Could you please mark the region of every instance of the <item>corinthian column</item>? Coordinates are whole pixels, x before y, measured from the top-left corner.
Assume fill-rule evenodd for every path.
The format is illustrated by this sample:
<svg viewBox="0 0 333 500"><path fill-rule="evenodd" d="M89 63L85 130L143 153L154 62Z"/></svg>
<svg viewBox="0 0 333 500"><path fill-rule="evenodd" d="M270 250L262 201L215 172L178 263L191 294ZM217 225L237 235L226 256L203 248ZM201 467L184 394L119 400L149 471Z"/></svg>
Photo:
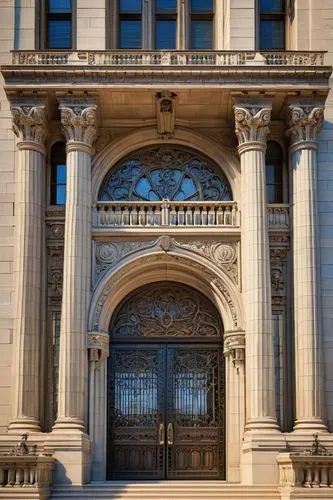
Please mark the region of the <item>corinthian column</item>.
<svg viewBox="0 0 333 500"><path fill-rule="evenodd" d="M289 149L293 179L293 244L295 343L296 369L296 417L295 430L307 431L326 430L324 422L323 385L320 319L319 248L318 250L319 232L317 205L317 161L316 154L317 146L316 139L323 120L323 108L291 105L289 111L289 129L287 133L290 138L291 144Z"/></svg>
<svg viewBox="0 0 333 500"><path fill-rule="evenodd" d="M45 150L44 143L46 135L46 123L45 108L40 102L11 104L11 110L13 118L13 128L17 137L18 157L16 173L14 279L15 292L14 309L14 382L12 405L12 418L9 424L9 431L15 432L40 431L40 394L39 363L41 328L41 281L43 206L43 182L45 167Z"/></svg>
<svg viewBox="0 0 333 500"><path fill-rule="evenodd" d="M275 412L275 397L271 298L271 289L269 259L269 245L266 215L266 201L265 162L266 140L269 130L271 108L266 105L240 105L234 106L236 134L239 142L238 149L241 161L242 197L242 259L243 293L245 316L246 348L246 406L247 412L246 431L278 430Z"/></svg>
<svg viewBox="0 0 333 500"><path fill-rule="evenodd" d="M88 364L87 359L87 317L89 301L90 270L91 264L90 252L91 244L91 156L93 152L93 143L96 137L96 106L93 100L78 101L65 99L60 102L61 122L62 128L67 140L67 176L66 209L64 248L64 269L60 345L59 376L58 414L54 430L71 430L84 431L85 425L85 406L87 391Z"/></svg>

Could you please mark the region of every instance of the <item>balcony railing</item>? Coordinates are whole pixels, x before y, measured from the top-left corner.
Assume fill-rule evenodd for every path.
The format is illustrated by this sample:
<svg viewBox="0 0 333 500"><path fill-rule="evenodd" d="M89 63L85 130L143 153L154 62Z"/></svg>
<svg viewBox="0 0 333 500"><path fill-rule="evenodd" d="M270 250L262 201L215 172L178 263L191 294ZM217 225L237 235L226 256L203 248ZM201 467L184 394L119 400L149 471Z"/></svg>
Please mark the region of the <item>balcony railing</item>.
<svg viewBox="0 0 333 500"><path fill-rule="evenodd" d="M178 67L199 66L213 66L217 67L232 66L260 66L264 65L277 66L324 66L324 51L265 51L259 52L249 51L146 51L113 50L111 51L12 51L12 65L55 65L99 67L104 66L174 66Z"/></svg>
<svg viewBox="0 0 333 500"><path fill-rule="evenodd" d="M289 204L275 204L273 205L267 205L267 215L268 225L270 229L289 229L290 225L289 210Z"/></svg>
<svg viewBox="0 0 333 500"><path fill-rule="evenodd" d="M236 202L172 202L167 200L159 202L98 202L94 209L94 215L93 222L95 227L105 228L110 227L156 227L161 226L184 227L188 226L193 227L239 227L240 223L240 214Z"/></svg>

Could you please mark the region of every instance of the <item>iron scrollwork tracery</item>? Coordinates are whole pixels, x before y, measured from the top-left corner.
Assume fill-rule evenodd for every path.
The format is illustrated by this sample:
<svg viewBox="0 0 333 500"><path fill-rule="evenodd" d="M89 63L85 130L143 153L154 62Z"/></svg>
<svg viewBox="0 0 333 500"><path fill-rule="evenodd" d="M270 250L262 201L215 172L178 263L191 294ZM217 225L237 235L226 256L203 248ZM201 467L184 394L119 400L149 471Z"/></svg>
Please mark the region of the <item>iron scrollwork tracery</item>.
<svg viewBox="0 0 333 500"><path fill-rule="evenodd" d="M211 302L203 295L190 287L176 283L160 282L147 286L141 287L128 297L118 309L110 326L110 331L113 338L125 337L129 338L138 337L197 337L201 338L212 337L217 338L222 335L223 328L217 311Z"/></svg>
<svg viewBox="0 0 333 500"><path fill-rule="evenodd" d="M227 201L232 200L232 193L228 180L212 161L192 150L173 146L156 146L148 148L144 148L129 155L107 174L100 189L98 197L100 201L160 201L167 199L174 201Z"/></svg>

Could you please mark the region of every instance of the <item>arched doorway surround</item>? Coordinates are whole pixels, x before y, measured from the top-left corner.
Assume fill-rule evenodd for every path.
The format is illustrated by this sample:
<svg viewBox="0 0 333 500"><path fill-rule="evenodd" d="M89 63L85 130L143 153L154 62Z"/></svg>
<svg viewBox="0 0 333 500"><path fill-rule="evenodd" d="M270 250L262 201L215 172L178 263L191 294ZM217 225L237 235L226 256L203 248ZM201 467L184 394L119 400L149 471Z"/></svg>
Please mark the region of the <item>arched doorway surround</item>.
<svg viewBox="0 0 333 500"><path fill-rule="evenodd" d="M190 252L180 249L168 249L165 241L161 240L161 248L153 250L149 249L140 251L118 264L107 274L97 286L92 298L89 317L89 336L104 336L108 344L108 329L113 313L126 296L141 286L159 281L173 281L190 286L204 294L216 307L223 321L226 337L244 335L242 329L243 321L239 290L223 271L213 264L198 256L193 257ZM106 480L106 444L107 432L106 409L106 355L98 360L90 360L89 421L89 432L92 444L92 479L99 480ZM236 371L229 356L226 360L226 407L228 411L226 417L226 476L228 480L239 480L239 463L241 438L244 419L244 381L243 372ZM239 422L229 411L229 407L235 412L235 404L240 407Z"/></svg>

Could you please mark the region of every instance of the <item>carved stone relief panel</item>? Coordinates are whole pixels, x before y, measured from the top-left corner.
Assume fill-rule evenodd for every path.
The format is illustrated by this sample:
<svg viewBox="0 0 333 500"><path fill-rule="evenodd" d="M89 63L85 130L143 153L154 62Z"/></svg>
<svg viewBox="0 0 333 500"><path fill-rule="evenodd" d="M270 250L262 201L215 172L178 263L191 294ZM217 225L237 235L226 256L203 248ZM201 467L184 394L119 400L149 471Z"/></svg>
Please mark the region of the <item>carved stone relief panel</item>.
<svg viewBox="0 0 333 500"><path fill-rule="evenodd" d="M64 252L64 248L62 244L58 244L56 245L48 246L48 302L49 306L61 306L62 295L63 277Z"/></svg>
<svg viewBox="0 0 333 500"><path fill-rule="evenodd" d="M201 255L212 262L225 272L237 286L239 283L239 275L238 242L219 242L215 240L177 240L168 236L162 236L154 240L145 240L137 241L133 240L111 241L97 241L95 244L95 260L94 285L96 285L105 274L123 259L139 251L144 249L157 247L166 252L170 251L174 248L182 248L190 252Z"/></svg>
<svg viewBox="0 0 333 500"><path fill-rule="evenodd" d="M286 297L287 293L287 261L289 248L285 246L281 247L270 247L271 282L272 304L274 306L281 306L285 304Z"/></svg>

